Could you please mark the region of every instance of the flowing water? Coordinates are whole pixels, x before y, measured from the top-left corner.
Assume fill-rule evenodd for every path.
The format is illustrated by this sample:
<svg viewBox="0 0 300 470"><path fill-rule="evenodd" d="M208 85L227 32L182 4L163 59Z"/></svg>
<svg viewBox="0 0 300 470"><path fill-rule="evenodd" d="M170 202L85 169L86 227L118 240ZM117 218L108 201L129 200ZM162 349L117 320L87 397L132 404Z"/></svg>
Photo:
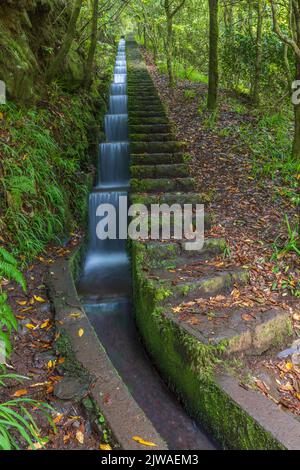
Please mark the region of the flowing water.
<svg viewBox="0 0 300 470"><path fill-rule="evenodd" d="M105 218L105 204L110 204L115 208L117 216L115 226L116 234L127 228L127 199L129 184L129 169L130 159L129 155L126 83L126 65L125 40L120 40L113 82L110 89L111 93L109 112L105 118L106 143L101 143L99 151L99 173L96 185L89 199L89 242L80 280L77 287L87 314L99 338L111 360L136 401L151 421L171 450L216 449L213 442L195 423L186 413L175 397L164 384L145 352L135 326L132 305L131 269L126 239L99 239L97 235L98 228Z"/></svg>

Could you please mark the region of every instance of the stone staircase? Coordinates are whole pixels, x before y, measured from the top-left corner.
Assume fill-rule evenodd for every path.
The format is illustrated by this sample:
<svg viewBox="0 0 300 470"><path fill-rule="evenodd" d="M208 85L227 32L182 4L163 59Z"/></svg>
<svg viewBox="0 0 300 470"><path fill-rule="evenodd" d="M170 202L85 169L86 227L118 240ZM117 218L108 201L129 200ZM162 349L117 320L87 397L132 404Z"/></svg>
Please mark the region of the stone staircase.
<svg viewBox="0 0 300 470"><path fill-rule="evenodd" d="M207 316L201 315L201 321L191 325L180 320L172 313L178 304L186 304L202 297L207 298L224 295L224 306L228 303L226 299L234 288L249 283L249 275L245 269L224 262L225 267L217 268L213 262L215 256L222 254L226 247L225 239L207 238L201 251L184 251L184 241L167 240L135 243L135 250L144 252L140 259L144 276L160 291L164 292L160 305L163 309L163 313L206 344L216 344L226 341L228 352L244 351L249 348L261 351L277 343L286 334L290 332L290 321L288 312L283 309L274 308L269 311L260 312L245 308L243 312L253 316L251 327L241 319L241 311L237 309L230 309L224 313L223 307ZM128 74L128 90L129 126L131 153L131 202L143 204L149 208L151 204L173 203L186 204L200 204L205 202L205 195L195 192L195 180L189 173L188 160L183 143L176 140L165 109L159 97L136 43L129 41L128 48L129 67ZM253 331L264 330L261 341L251 342L249 328ZM211 216L205 215L205 230L211 228Z"/></svg>

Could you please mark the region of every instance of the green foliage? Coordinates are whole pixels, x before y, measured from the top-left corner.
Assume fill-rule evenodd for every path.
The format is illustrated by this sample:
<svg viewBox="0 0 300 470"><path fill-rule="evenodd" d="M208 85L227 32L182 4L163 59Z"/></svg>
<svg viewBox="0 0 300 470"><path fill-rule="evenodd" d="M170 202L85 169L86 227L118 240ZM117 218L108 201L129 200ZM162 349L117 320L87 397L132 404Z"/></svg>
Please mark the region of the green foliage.
<svg viewBox="0 0 300 470"><path fill-rule="evenodd" d="M0 450L19 450L21 443L25 444L34 450L37 443L41 445L45 444L47 439L42 439L40 436L40 431L30 412L28 411L28 407L37 408L45 414L51 424L50 414L49 414L52 409L49 405L31 399L21 398L17 398L0 404ZM1 373L0 376L0 385L5 386L5 381L8 379L19 381L23 380L24 377L14 374Z"/></svg>
<svg viewBox="0 0 300 470"><path fill-rule="evenodd" d="M287 232L287 238L282 247L278 243L278 237L273 244L274 252L272 259L276 259L281 258L288 253L293 252L300 256L300 249L299 230L300 232L299 221L293 228L291 225L287 215L285 215L285 221Z"/></svg>
<svg viewBox="0 0 300 470"><path fill-rule="evenodd" d="M42 109L32 108L27 111L12 104L4 105L0 108L5 118L4 124L10 136L9 141L3 147L3 177L0 182L0 190L4 195L0 208L1 217L0 232L5 239L13 245L15 253L25 253L27 257L31 258L43 250L46 244L52 241L58 241L66 232L76 226L76 221L82 218L88 191L86 174L89 163L89 139L87 130L94 121L90 102L86 96L76 97L62 94L58 87L52 87L48 106Z"/></svg>
<svg viewBox="0 0 300 470"><path fill-rule="evenodd" d="M7 302L7 294L0 291L0 339L4 342L6 350L6 354L10 354L12 348L10 341L10 336L13 329L17 330L18 325L16 319L12 310ZM0 247L0 281L4 277L10 280L13 280L22 286L23 290L26 291L26 283L24 277L17 267L17 261L4 247Z"/></svg>
<svg viewBox="0 0 300 470"><path fill-rule="evenodd" d="M268 177L273 179L277 185L279 193L289 197L293 205L299 205L298 181L297 176L300 170L300 162L295 160L291 154L291 131L290 121L287 120L285 112L280 112L274 114L265 116L258 120L256 124L252 122L240 126L239 133L243 141L251 150L253 157L253 171L255 177Z"/></svg>

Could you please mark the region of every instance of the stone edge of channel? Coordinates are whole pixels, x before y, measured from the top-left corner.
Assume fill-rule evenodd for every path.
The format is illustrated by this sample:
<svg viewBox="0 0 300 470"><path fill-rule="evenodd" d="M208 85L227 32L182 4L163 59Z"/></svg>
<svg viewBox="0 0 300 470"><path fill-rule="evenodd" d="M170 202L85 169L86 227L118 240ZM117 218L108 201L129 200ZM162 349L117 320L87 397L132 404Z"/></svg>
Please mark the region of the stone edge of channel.
<svg viewBox="0 0 300 470"><path fill-rule="evenodd" d="M145 440L155 443L155 447L147 447L148 450L166 450L167 446L155 429L152 424L130 394L121 378L111 362L99 340L80 302L76 290L71 267L72 259L78 255L78 250L68 259L58 260L50 267L46 282L55 314L55 324L57 332L67 337L72 349L72 355L77 365L85 371L92 379L93 383L89 394L103 414L111 431L121 448L125 450L144 450L147 448L132 439L133 436L139 436ZM80 337L79 330L84 331Z"/></svg>

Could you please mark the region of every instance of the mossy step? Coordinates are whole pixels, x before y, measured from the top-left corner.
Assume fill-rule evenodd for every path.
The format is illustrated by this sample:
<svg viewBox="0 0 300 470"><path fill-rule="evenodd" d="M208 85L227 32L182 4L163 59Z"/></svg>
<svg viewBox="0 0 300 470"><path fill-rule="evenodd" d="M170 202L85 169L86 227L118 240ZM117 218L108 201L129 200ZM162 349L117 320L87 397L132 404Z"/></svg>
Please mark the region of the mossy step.
<svg viewBox="0 0 300 470"><path fill-rule="evenodd" d="M135 179L131 179L131 190L134 192L153 192L151 193L160 192L185 191L189 191L195 187L195 180L192 178L178 178L170 179L164 178L154 179L148 178L143 180Z"/></svg>
<svg viewBox="0 0 300 470"><path fill-rule="evenodd" d="M152 110L146 111L148 110L129 110L131 117L138 118L143 117L141 118L148 117L166 117L166 115L165 111L160 111Z"/></svg>
<svg viewBox="0 0 300 470"><path fill-rule="evenodd" d="M144 107L147 107L147 109L155 109L159 107L164 109L163 105L162 104L159 100L155 99L149 99L147 100L136 100L128 101L128 105L130 109L137 109L137 110L141 108L144 109Z"/></svg>
<svg viewBox="0 0 300 470"><path fill-rule="evenodd" d="M145 264L149 267L155 266L158 260L160 265L164 264L169 266L171 260L176 263L178 258L182 259L182 257L186 259L191 258L203 261L223 253L227 245L225 239L221 238L206 238L204 242L203 248L191 251L185 249L185 241L175 241L169 242L163 241L151 241L144 243L145 249Z"/></svg>
<svg viewBox="0 0 300 470"><path fill-rule="evenodd" d="M132 111L138 111L146 109L149 110L154 111L161 110L165 110L165 108L162 103L154 100L152 101L146 101L132 102L128 102L128 109Z"/></svg>
<svg viewBox="0 0 300 470"><path fill-rule="evenodd" d="M130 115L129 116L129 124L132 125L145 125L164 124L168 124L169 122L168 117L167 119L166 115L159 117L148 116L140 117L134 117Z"/></svg>
<svg viewBox="0 0 300 470"><path fill-rule="evenodd" d="M138 203L146 205L148 207L152 204L166 204L170 205L175 204L203 204L207 203L211 201L211 195L203 193L187 192L173 192L169 193L165 192L163 193L154 195L142 193L131 193L131 199L133 203Z"/></svg>
<svg viewBox="0 0 300 470"><path fill-rule="evenodd" d="M171 164L179 164L185 162L186 158L184 153L160 153L156 154L131 154L131 165L150 165Z"/></svg>
<svg viewBox="0 0 300 470"><path fill-rule="evenodd" d="M176 141L172 142L137 142L131 141L130 143L131 153L138 154L145 154L171 153L182 152L185 148L185 143Z"/></svg>
<svg viewBox="0 0 300 470"><path fill-rule="evenodd" d="M130 169L132 178L140 178L138 179L147 178L162 178L167 177L171 178L182 177L189 177L189 172L188 168L186 164L172 164L170 165L140 165L136 166L132 165Z"/></svg>
<svg viewBox="0 0 300 470"><path fill-rule="evenodd" d="M194 319L201 318L199 322L195 321L191 324L180 321L180 326L196 337L201 343L216 347L221 346L223 351L227 355L239 353L254 354L260 354L265 353L268 349L281 346L292 333L292 324L289 312L281 308L274 308L262 311L254 308L236 307L229 307L206 312L200 315L194 314ZM166 316L172 317L174 322L174 311L169 311ZM249 321L244 321L245 317Z"/></svg>
<svg viewBox="0 0 300 470"><path fill-rule="evenodd" d="M249 283L249 274L247 270L235 268L214 273L212 269L210 273L204 274L199 278L199 273L195 273L193 278L193 268L191 265L191 271L186 274L181 266L179 271L175 271L176 264L174 262L174 266L170 265L168 270L157 269L151 270L151 278L156 277L160 286L165 290L170 291L170 295L167 299L167 303L174 305L179 305L182 301L189 302L199 298L209 298L221 294L229 294L235 285L242 286Z"/></svg>
<svg viewBox="0 0 300 470"><path fill-rule="evenodd" d="M169 133L162 134L158 133L146 134L131 134L130 132L130 140L133 142L171 142L176 140L175 136L173 134Z"/></svg>
<svg viewBox="0 0 300 470"><path fill-rule="evenodd" d="M152 133L165 134L170 133L171 129L171 126L166 124L154 124L150 125L130 125L129 129L130 133L135 134L154 134Z"/></svg>

